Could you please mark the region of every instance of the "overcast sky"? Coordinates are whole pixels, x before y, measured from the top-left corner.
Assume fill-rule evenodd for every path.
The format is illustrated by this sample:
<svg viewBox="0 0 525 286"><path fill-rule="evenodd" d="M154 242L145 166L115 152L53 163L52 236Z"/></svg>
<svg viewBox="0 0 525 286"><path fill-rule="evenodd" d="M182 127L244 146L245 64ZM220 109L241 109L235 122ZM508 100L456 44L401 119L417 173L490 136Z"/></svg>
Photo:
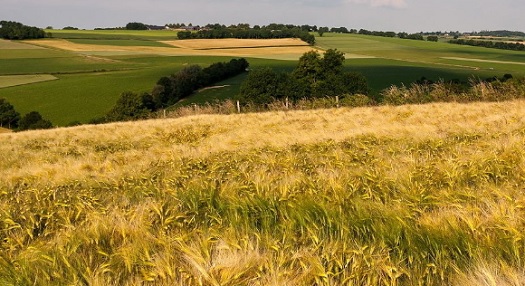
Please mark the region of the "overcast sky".
<svg viewBox="0 0 525 286"><path fill-rule="evenodd" d="M323 0L152 0L148 1L134 0L1 0L0 19L21 22L30 26L62 28L66 26L73 26L85 29L122 26L134 21L157 25L163 25L169 23L191 23L195 25L204 25L210 23L232 24L243 23L265 25L270 23L305 24L333 27L343 26L352 29L362 29L400 32L437 31L474 31L503 29L525 31L525 0Z"/></svg>

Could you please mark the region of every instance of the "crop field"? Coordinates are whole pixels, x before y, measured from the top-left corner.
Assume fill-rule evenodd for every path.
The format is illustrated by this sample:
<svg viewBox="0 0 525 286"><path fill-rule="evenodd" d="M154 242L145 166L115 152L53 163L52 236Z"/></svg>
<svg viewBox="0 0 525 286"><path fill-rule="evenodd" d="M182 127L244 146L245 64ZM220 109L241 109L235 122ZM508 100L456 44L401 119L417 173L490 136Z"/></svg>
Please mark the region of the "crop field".
<svg viewBox="0 0 525 286"><path fill-rule="evenodd" d="M28 84L46 81L54 80L58 79L52 75L38 74L40 75L24 75L4 76L0 76L0 88L15 86Z"/></svg>
<svg viewBox="0 0 525 286"><path fill-rule="evenodd" d="M177 39L177 31L166 30L150 31L116 30L46 30L46 32L52 33L53 37L57 38L70 39L96 39L119 40L140 40L153 41L170 40Z"/></svg>
<svg viewBox="0 0 525 286"><path fill-rule="evenodd" d="M199 39L194 39L192 40L186 40L164 41L163 42L171 45L183 48L190 49L197 49L201 50L210 49L222 49L241 48L274 47L308 46L308 44L298 39L209 39L205 40Z"/></svg>
<svg viewBox="0 0 525 286"><path fill-rule="evenodd" d="M62 126L74 121L86 122L102 115L111 108L120 94L125 91L149 92L159 78L176 72L187 64L208 65L217 61L227 61L233 57L246 57L253 68L269 66L282 70L293 70L300 55L312 48L292 39L266 40L192 40L176 41L176 31L73 31L51 30L55 38L25 42L0 41L0 76L12 75L27 76L42 74L55 76L58 80L51 82L37 82L26 85L0 88L0 97L5 97L22 113L36 110L57 125ZM317 49L336 48L346 53L346 70L364 73L374 95L393 84L408 84L423 77L434 80L442 78L448 80L456 79L466 81L471 77L486 78L510 73L515 76L525 76L525 53L455 45L368 36L325 33L324 37L317 37ZM229 82L218 84L229 86L222 89L212 89L186 99L184 104L201 103L211 100L231 98L238 94L240 85L246 75L242 75Z"/></svg>
<svg viewBox="0 0 525 286"><path fill-rule="evenodd" d="M523 192L525 176L525 100L499 103L441 104L245 114L224 116L200 116L5 134L0 134L0 233L0 285L452 285L521 285L525 284L524 259L525 196Z"/></svg>
<svg viewBox="0 0 525 286"><path fill-rule="evenodd" d="M173 47L170 45L166 44L159 41L143 40L129 40L123 39L125 40L99 39L68 39L68 41L73 43L80 44L96 45L111 46L122 46L143 47L145 46L150 47Z"/></svg>

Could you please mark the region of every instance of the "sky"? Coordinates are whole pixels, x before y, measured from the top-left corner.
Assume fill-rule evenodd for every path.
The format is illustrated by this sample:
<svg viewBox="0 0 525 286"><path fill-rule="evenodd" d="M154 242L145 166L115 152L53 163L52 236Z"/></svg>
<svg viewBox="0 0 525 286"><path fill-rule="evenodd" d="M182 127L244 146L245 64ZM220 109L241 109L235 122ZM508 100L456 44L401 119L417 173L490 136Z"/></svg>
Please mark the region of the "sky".
<svg viewBox="0 0 525 286"><path fill-rule="evenodd" d="M300 25L304 24L333 27L346 27L350 29L364 29L378 31L410 32L455 31L466 32L488 30L502 30L525 31L525 0L519 0L298 0L152 0L148 1L136 0L1 0L0 20L16 21L31 26L43 27L51 26L58 29L68 26L77 27L81 29L92 29L98 27L113 27L124 26L130 22L139 22L155 25L163 25L169 23L181 23L197 25L204 25L210 23L230 24L247 23L254 25L266 25L272 23L279 23Z"/></svg>

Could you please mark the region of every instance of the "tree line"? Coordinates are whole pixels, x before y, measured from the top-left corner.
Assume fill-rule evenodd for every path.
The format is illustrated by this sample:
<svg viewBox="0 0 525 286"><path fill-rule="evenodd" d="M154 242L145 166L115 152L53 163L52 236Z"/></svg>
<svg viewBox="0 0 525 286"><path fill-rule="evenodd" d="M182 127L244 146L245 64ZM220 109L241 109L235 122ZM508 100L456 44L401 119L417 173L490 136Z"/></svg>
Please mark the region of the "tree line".
<svg viewBox="0 0 525 286"><path fill-rule="evenodd" d="M4 98L0 98L0 127L11 129L18 131L30 130L41 129L48 129L53 127L52 123L48 120L44 119L38 112L34 111L30 112L23 116L22 117L9 102Z"/></svg>
<svg viewBox="0 0 525 286"><path fill-rule="evenodd" d="M177 35L179 39L221 39L226 38L249 39L266 39L289 38L298 38L311 45L315 44L315 36L311 34L309 29L314 28L311 26L301 26L278 24L271 24L267 26L259 26L257 25L252 28L248 26L225 27L225 25L215 24L210 24L196 32L186 31L180 31Z"/></svg>
<svg viewBox="0 0 525 286"><path fill-rule="evenodd" d="M453 39L449 41L449 43L461 45L465 45L481 47L501 49L508 50L521 51L525 51L525 44L521 43L507 42L480 40L476 40L470 39L471 40L459 39Z"/></svg>
<svg viewBox="0 0 525 286"><path fill-rule="evenodd" d="M239 59L233 59L228 62L217 62L205 68L203 68L198 65L191 65L186 67L174 74L160 78L150 93L144 93L140 94L128 91L121 94L114 107L102 118L95 119L90 123L100 123L147 118L151 113L174 104L180 100L190 95L200 88L206 87L242 73L247 70L249 63L243 58Z"/></svg>
<svg viewBox="0 0 525 286"><path fill-rule="evenodd" d="M37 39L46 37L46 33L40 28L23 25L22 23L11 21L0 21L0 38L11 40Z"/></svg>
<svg viewBox="0 0 525 286"><path fill-rule="evenodd" d="M263 68L251 71L246 79L243 83L240 90L240 97L241 101L258 105L268 104L275 100L281 100L286 98L292 101L333 96L341 96L359 94L367 95L370 91L365 77L359 73L345 72L343 66L345 58L343 53L334 49L329 49L322 56L316 51L311 51L304 54L301 57L297 66L291 73L277 72L269 68Z"/></svg>

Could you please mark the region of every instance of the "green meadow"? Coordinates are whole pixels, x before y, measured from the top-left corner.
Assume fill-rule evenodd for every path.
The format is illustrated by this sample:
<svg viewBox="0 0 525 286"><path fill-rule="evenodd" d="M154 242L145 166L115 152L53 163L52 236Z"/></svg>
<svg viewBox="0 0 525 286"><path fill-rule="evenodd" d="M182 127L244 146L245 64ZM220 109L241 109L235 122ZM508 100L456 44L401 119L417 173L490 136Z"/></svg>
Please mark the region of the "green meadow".
<svg viewBox="0 0 525 286"><path fill-rule="evenodd" d="M176 39L176 31L134 31L116 30L74 31L50 30L54 37L77 44L100 45L101 50L87 53L69 51L39 46L39 41L15 42L0 41L0 76L12 75L27 76L41 74L52 75L59 80L4 87L0 88L0 96L8 99L20 113L25 113L36 110L57 125L62 126L74 121L86 122L102 115L111 108L120 94L125 91L149 92L160 77L172 74L189 64L197 64L205 66L218 61L228 61L232 57L204 56L169 56L149 51L139 51L139 47L175 48L159 41ZM373 94L377 94L391 85L409 84L423 77L434 80L442 79L449 80L455 79L466 81L472 77L485 78L507 74L525 76L525 53L456 45L440 42L428 42L369 36L327 33L322 37L317 37L317 46L321 49L337 48L347 54L346 70L363 73L367 78ZM237 95L245 74L217 85L227 85L223 88L208 89L186 99L181 104L197 104L230 98ZM258 58L248 58L252 68L268 66L285 71L293 70L296 60L281 60ZM137 53L111 50L104 51L104 46L119 47L137 47Z"/></svg>

